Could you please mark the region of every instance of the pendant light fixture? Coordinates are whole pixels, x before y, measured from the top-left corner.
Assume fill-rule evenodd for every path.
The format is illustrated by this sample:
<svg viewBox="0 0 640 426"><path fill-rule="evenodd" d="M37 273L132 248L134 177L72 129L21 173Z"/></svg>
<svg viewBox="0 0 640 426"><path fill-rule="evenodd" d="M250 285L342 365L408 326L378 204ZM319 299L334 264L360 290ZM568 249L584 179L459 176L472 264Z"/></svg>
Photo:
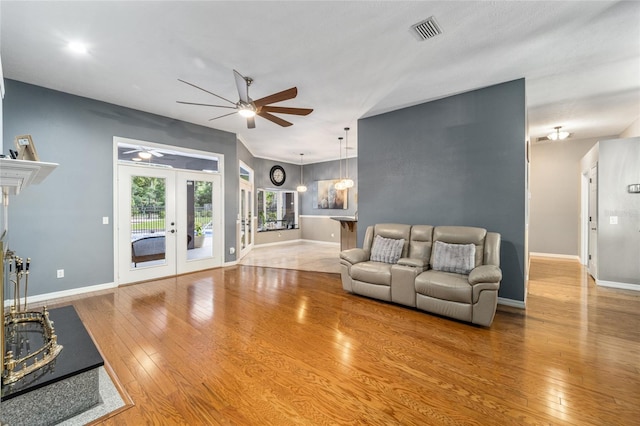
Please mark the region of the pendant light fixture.
<svg viewBox="0 0 640 426"><path fill-rule="evenodd" d="M345 173L345 177L342 181L345 189L351 188L355 185L353 180L349 178L348 167L348 131L350 130L349 126L344 128L345 132L345 169L346 169Z"/></svg>
<svg viewBox="0 0 640 426"><path fill-rule="evenodd" d="M303 180L303 153L300 153L300 166L301 171L300 180L300 185L297 186L297 192L305 192L307 191L307 187L304 185Z"/></svg>
<svg viewBox="0 0 640 426"><path fill-rule="evenodd" d="M339 182L337 182L334 186L336 190L342 190L346 189L343 178L342 177L342 142L343 138L342 137L338 137L339 141L339 159L340 171Z"/></svg>
<svg viewBox="0 0 640 426"><path fill-rule="evenodd" d="M570 133L565 131L561 131L559 130L563 127L561 126L557 126L553 128L556 130L547 136L549 140L562 140L567 139L570 135Z"/></svg>

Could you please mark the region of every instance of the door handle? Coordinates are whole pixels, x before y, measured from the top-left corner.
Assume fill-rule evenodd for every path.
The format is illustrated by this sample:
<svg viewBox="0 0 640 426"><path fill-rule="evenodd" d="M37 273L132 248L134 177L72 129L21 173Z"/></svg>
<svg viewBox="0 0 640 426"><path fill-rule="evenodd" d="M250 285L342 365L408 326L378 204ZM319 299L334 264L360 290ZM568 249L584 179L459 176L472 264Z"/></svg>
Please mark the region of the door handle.
<svg viewBox="0 0 640 426"><path fill-rule="evenodd" d="M172 233L172 234L176 232L175 229L173 229L169 231Z"/></svg>

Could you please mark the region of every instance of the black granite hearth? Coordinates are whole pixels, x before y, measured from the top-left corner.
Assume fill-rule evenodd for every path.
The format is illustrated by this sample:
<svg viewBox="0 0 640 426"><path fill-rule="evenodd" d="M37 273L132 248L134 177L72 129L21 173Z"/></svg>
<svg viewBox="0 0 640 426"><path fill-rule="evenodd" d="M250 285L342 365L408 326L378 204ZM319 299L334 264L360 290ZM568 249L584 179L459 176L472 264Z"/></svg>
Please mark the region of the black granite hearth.
<svg viewBox="0 0 640 426"><path fill-rule="evenodd" d="M15 383L2 386L1 398L2 404L2 421L12 424L26 423L31 424L51 424L73 416L99 403L100 399L98 391L98 368L104 365L104 361L86 330L73 306L66 306L49 310L50 318L53 322L58 341L63 347L59 355L50 363L41 369L29 374Z"/></svg>

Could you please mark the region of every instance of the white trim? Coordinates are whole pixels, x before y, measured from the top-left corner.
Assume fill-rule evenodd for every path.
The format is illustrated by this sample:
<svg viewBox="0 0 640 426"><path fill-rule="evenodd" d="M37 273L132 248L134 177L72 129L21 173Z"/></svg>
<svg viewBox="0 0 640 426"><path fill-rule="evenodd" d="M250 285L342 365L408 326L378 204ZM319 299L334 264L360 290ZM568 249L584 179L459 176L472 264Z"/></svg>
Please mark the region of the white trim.
<svg viewBox="0 0 640 426"><path fill-rule="evenodd" d="M623 289L627 290L640 291L640 284L625 283L600 280L596 279L595 281L598 286L606 287L610 288Z"/></svg>
<svg viewBox="0 0 640 426"><path fill-rule="evenodd" d="M530 252L530 256L537 257L542 257L555 258L562 259L575 260L579 262L580 260L579 256L575 255L557 254L552 253L548 253Z"/></svg>
<svg viewBox="0 0 640 426"><path fill-rule="evenodd" d="M498 297L498 299L497 303L500 305L508 306L517 308L524 309L526 308L526 304L522 301Z"/></svg>
<svg viewBox="0 0 640 426"><path fill-rule="evenodd" d="M304 242L320 244L340 246L340 242L335 242L315 240L305 239L297 239L293 240L289 240L269 243L259 244L255 245L254 248L259 248L264 247L281 245L293 243L299 243Z"/></svg>
<svg viewBox="0 0 640 426"><path fill-rule="evenodd" d="M107 283L84 287L37 295L33 296L29 296L27 301L30 303L36 302L49 301L55 299L78 295L93 292L115 288L118 286L113 282ZM4 301L4 306L7 307L11 305L14 299L12 298ZM24 303L24 298L20 298L20 303Z"/></svg>
<svg viewBox="0 0 640 426"><path fill-rule="evenodd" d="M314 218L327 219L331 219L332 217L336 217L334 214L333 216L327 215L299 215L299 217L304 218ZM342 217L350 217L355 219L355 216L339 216Z"/></svg>

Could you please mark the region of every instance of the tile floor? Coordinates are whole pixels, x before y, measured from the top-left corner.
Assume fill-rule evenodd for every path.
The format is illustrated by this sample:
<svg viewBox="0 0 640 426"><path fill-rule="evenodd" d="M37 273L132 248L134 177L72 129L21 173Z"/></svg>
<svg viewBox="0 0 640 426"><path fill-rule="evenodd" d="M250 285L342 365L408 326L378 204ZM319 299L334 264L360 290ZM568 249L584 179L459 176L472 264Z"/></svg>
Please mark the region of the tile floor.
<svg viewBox="0 0 640 426"><path fill-rule="evenodd" d="M238 264L245 265L258 266L311 271L333 273L340 273L340 267L339 256L340 248L338 244L307 241L298 241L294 242L265 246L254 246L251 252L242 259Z"/></svg>

